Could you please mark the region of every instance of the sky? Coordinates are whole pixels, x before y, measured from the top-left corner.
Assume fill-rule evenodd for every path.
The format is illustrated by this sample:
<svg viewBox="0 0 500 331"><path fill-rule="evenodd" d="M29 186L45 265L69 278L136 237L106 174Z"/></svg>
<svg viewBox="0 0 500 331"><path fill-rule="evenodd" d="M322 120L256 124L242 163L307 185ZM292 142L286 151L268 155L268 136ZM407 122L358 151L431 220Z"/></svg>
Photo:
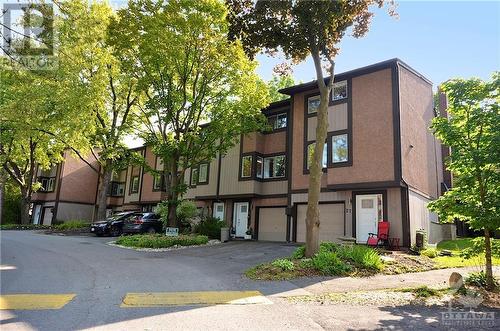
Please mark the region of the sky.
<svg viewBox="0 0 500 331"><path fill-rule="evenodd" d="M482 79L489 79L494 71L500 70L500 1L398 1L398 20L388 15L386 9L376 10L370 30L365 37L358 39L349 36L345 36L340 46L341 50L336 59L336 73L358 68L396 57L405 62L433 82L434 87L451 78L461 77L463 78L478 77ZM256 59L260 62L258 73L263 79L268 80L272 77L272 70L275 65L287 60L283 58L272 58L260 54ZM315 79L314 64L310 59L294 67L293 75L296 81L308 82Z"/></svg>

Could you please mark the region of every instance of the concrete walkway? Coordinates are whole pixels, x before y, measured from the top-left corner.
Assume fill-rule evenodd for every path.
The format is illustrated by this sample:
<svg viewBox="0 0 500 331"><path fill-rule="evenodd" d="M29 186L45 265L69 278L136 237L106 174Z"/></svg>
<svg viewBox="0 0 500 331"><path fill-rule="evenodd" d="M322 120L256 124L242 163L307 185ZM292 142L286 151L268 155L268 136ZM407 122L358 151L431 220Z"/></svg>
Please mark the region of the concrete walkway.
<svg viewBox="0 0 500 331"><path fill-rule="evenodd" d="M436 287L447 287L449 278L452 272L457 272L464 276L468 273L480 271L478 267L469 267L465 268L455 268L434 270L423 272L394 275L377 275L370 277L361 278L349 277L340 277L326 280L318 278L316 279L301 279L290 281L303 290L312 294L333 293L338 292L365 291L385 289L394 289L423 286ZM500 267L494 267L494 272L497 277L500 276Z"/></svg>

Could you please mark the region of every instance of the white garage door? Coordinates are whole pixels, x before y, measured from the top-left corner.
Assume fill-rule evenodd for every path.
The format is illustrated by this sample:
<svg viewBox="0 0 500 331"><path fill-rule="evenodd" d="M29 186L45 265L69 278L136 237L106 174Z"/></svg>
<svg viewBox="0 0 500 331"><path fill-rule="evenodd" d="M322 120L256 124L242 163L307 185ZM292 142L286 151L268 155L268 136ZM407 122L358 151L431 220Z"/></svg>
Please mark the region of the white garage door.
<svg viewBox="0 0 500 331"><path fill-rule="evenodd" d="M338 238L344 236L344 203L336 203L334 204L320 204L320 242L325 241L338 241ZM298 205L297 212L297 235L296 242L305 242L306 234L306 228L305 221L306 217L307 205Z"/></svg>
<svg viewBox="0 0 500 331"><path fill-rule="evenodd" d="M286 242L286 226L287 218L285 212L285 208L281 207L275 207L271 208L259 208L259 220L258 239L264 241L275 241Z"/></svg>

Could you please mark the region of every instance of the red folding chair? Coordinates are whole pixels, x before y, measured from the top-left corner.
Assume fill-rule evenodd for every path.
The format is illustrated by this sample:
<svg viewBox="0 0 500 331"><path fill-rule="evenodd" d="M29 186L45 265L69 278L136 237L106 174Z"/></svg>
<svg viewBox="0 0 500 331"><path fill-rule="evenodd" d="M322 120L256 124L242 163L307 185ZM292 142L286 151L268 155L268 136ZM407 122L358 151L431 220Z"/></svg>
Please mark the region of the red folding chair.
<svg viewBox="0 0 500 331"><path fill-rule="evenodd" d="M384 246L388 244L390 223L387 221L379 221L377 227L377 234L371 233L367 234L369 235L367 242L368 247L369 246L378 247L381 242Z"/></svg>

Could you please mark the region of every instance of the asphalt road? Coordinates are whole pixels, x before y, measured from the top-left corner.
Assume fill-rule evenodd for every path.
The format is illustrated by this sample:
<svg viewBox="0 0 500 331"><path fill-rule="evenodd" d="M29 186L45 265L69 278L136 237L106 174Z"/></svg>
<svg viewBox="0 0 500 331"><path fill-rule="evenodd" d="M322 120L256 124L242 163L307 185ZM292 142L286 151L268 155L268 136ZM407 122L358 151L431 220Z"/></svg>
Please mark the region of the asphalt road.
<svg viewBox="0 0 500 331"><path fill-rule="evenodd" d="M439 329L440 310L435 308L409 307L360 307L345 305L293 304L279 297L291 291L298 291L297 286L290 282L257 282L246 279L242 274L245 269L258 263L289 255L294 249L293 245L253 242L233 242L219 245L166 252L140 252L107 245L111 238L53 236L29 231L0 231L1 253L0 290L2 294L36 293L41 294L75 293L77 297L59 310L0 310L0 330L79 330L91 329L114 330L251 330L392 329ZM259 305L177 306L157 308L120 308L123 297L129 292L181 292L185 291L261 291L273 304Z"/></svg>

